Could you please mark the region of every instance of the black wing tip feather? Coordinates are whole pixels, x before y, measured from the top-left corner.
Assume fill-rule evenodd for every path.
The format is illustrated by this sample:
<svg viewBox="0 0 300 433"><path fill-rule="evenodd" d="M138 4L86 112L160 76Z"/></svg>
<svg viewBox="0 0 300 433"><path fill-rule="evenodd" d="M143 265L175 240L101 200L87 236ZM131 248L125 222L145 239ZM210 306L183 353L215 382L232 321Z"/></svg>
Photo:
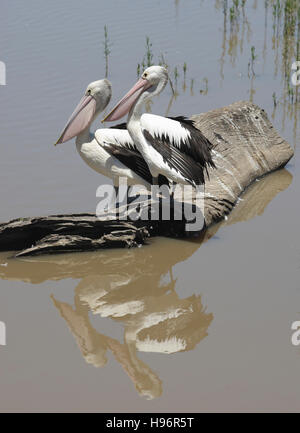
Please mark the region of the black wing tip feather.
<svg viewBox="0 0 300 433"><path fill-rule="evenodd" d="M121 147L116 145L112 143L104 143L103 146L107 152L119 160L120 162L133 171L147 182L152 185L153 183L153 178L147 164L140 153L136 150L133 150L128 147ZM163 175L159 175L158 180L159 186L165 185L169 186L169 182L167 178Z"/></svg>
<svg viewBox="0 0 300 433"><path fill-rule="evenodd" d="M170 186L169 181L164 175L159 174L158 179L158 185L160 186L165 185Z"/></svg>
<svg viewBox="0 0 300 433"><path fill-rule="evenodd" d="M146 163L142 157L141 154L134 150L132 150L128 147L121 147L116 145L112 143L104 143L103 146L106 151L111 155L118 159L120 162L133 171L147 182L151 184L152 182L152 177L149 169Z"/></svg>
<svg viewBox="0 0 300 433"><path fill-rule="evenodd" d="M120 129L122 130L127 129L127 125L125 121L124 123L123 123L116 125L110 127L110 129Z"/></svg>
<svg viewBox="0 0 300 433"><path fill-rule="evenodd" d="M170 117L170 119L178 121L191 133L192 138L188 146L183 144L183 152L189 155L196 161L201 165L206 172L206 173L209 178L208 168L216 168L212 156L211 152L213 145L209 139L195 126L195 121L184 116L178 116L176 117Z"/></svg>
<svg viewBox="0 0 300 433"><path fill-rule="evenodd" d="M187 182L194 186L204 184L205 180L204 173L204 168L200 164L193 160L191 156L185 153L180 151L177 147L162 138L153 137L148 131L144 130L145 137L157 152L161 154L163 158L165 163L172 169L176 170Z"/></svg>
<svg viewBox="0 0 300 433"><path fill-rule="evenodd" d="M182 116L168 117L169 119L177 121L185 125L187 125L197 129L195 125L195 122L191 119L185 116L184 116L180 115Z"/></svg>

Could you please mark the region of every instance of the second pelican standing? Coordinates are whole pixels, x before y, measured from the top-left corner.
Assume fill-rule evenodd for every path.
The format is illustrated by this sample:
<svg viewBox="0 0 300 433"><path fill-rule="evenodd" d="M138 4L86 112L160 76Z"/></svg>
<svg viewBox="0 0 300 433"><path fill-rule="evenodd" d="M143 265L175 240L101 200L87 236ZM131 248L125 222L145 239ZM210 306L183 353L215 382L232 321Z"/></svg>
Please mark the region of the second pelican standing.
<svg viewBox="0 0 300 433"><path fill-rule="evenodd" d="M165 87L168 81L168 72L163 66L151 66L145 70L140 79L105 118L104 121L116 121L128 113L127 128L132 139L148 165L153 178L153 184L158 182L159 175L163 175L174 182L182 184L190 184L195 187L205 183L205 174L209 166L214 167L211 152L212 145L209 141L194 125L193 121L180 117L172 119L154 115L142 114L142 108L144 103L161 92Z"/></svg>

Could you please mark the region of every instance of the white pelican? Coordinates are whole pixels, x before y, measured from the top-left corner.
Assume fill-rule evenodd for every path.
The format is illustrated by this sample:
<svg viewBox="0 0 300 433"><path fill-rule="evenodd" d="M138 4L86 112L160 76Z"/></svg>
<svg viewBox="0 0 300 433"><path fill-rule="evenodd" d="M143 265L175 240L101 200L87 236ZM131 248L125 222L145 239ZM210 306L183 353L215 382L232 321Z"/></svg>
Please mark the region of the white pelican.
<svg viewBox="0 0 300 433"><path fill-rule="evenodd" d="M140 184L150 190L152 182L152 177L148 167L142 156L135 147L125 125L119 125L122 129L116 129L117 127L106 129L98 129L95 134L91 134L90 127L95 118L105 109L111 98L111 85L107 78L90 83L87 88L84 95L75 109L56 144L65 142L76 136L76 146L79 153L83 160L94 170L112 179L116 190L118 189L119 181L119 177L126 177L128 185ZM166 179L160 177L160 183L168 183Z"/></svg>
<svg viewBox="0 0 300 433"><path fill-rule="evenodd" d="M168 74L166 68L159 66L151 66L145 70L142 76L129 92L124 96L109 114L105 117L104 121L114 121L119 119L129 112L127 123L127 129L133 141L147 163L153 178L153 183L158 183L158 176L162 175L177 183L199 185L204 183L204 173L209 166L214 167L211 154L211 144L195 126L192 121L182 117L172 119L154 115L142 114L142 106L145 101L160 93L168 83Z"/></svg>

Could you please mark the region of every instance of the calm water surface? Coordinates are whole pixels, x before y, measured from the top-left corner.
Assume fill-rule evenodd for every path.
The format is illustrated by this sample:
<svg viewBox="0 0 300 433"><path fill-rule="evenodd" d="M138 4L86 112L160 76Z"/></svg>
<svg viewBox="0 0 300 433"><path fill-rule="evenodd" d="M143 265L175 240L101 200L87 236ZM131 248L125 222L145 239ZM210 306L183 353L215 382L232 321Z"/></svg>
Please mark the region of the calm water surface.
<svg viewBox="0 0 300 433"><path fill-rule="evenodd" d="M285 169L266 177L250 187L227 220L211 228L202 238L191 240L153 239L149 245L135 250L120 250L15 260L5 253L0 254L0 320L6 324L7 346L0 346L0 411L171 411L300 411L300 348L291 344L291 323L300 319L299 152L299 106L286 96L285 70L293 61L293 40L286 46L273 27L272 7L265 11L264 2L249 0L239 21L230 25L228 12L224 19L223 1L109 1L73 1L4 0L0 20L0 58L7 66L7 86L0 86L0 179L1 221L23 216L86 211L94 212L97 204L95 190L106 179L91 171L80 159L72 142L54 148L53 144L88 83L104 76L103 29L107 24L110 39L109 78L113 84L113 104L136 81L137 65L144 57L146 35L151 39L154 64L164 54L178 95L173 99L170 87L149 107L156 114L195 114L243 99L252 100L264 108L281 134L295 149L295 156ZM253 45L255 49L254 76L248 66ZM185 80L183 72L184 61L187 67ZM176 66L179 74L177 81L174 72Z"/></svg>

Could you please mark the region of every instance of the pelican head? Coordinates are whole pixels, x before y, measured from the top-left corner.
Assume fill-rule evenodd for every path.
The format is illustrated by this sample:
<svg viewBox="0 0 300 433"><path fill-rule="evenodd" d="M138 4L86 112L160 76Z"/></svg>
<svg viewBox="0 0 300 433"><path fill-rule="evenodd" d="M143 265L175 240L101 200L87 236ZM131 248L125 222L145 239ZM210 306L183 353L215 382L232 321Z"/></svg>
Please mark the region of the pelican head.
<svg viewBox="0 0 300 433"><path fill-rule="evenodd" d="M164 89L168 81L168 73L166 68L161 66L151 66L146 69L143 73L141 79L147 81L151 87L147 87L148 91L150 94L150 96L157 95Z"/></svg>
<svg viewBox="0 0 300 433"><path fill-rule="evenodd" d="M55 144L66 142L79 134L87 128L98 114L104 110L110 101L112 92L111 88L111 84L106 78L101 80L95 81L89 84L82 98L69 119L60 136L60 137Z"/></svg>
<svg viewBox="0 0 300 433"><path fill-rule="evenodd" d="M119 119L126 115L135 104L137 101L144 102L154 96L159 94L165 87L168 81L168 74L167 69L161 66L151 66L146 69L143 73L141 77L138 81L132 88L118 103L113 109L102 121L114 121Z"/></svg>

